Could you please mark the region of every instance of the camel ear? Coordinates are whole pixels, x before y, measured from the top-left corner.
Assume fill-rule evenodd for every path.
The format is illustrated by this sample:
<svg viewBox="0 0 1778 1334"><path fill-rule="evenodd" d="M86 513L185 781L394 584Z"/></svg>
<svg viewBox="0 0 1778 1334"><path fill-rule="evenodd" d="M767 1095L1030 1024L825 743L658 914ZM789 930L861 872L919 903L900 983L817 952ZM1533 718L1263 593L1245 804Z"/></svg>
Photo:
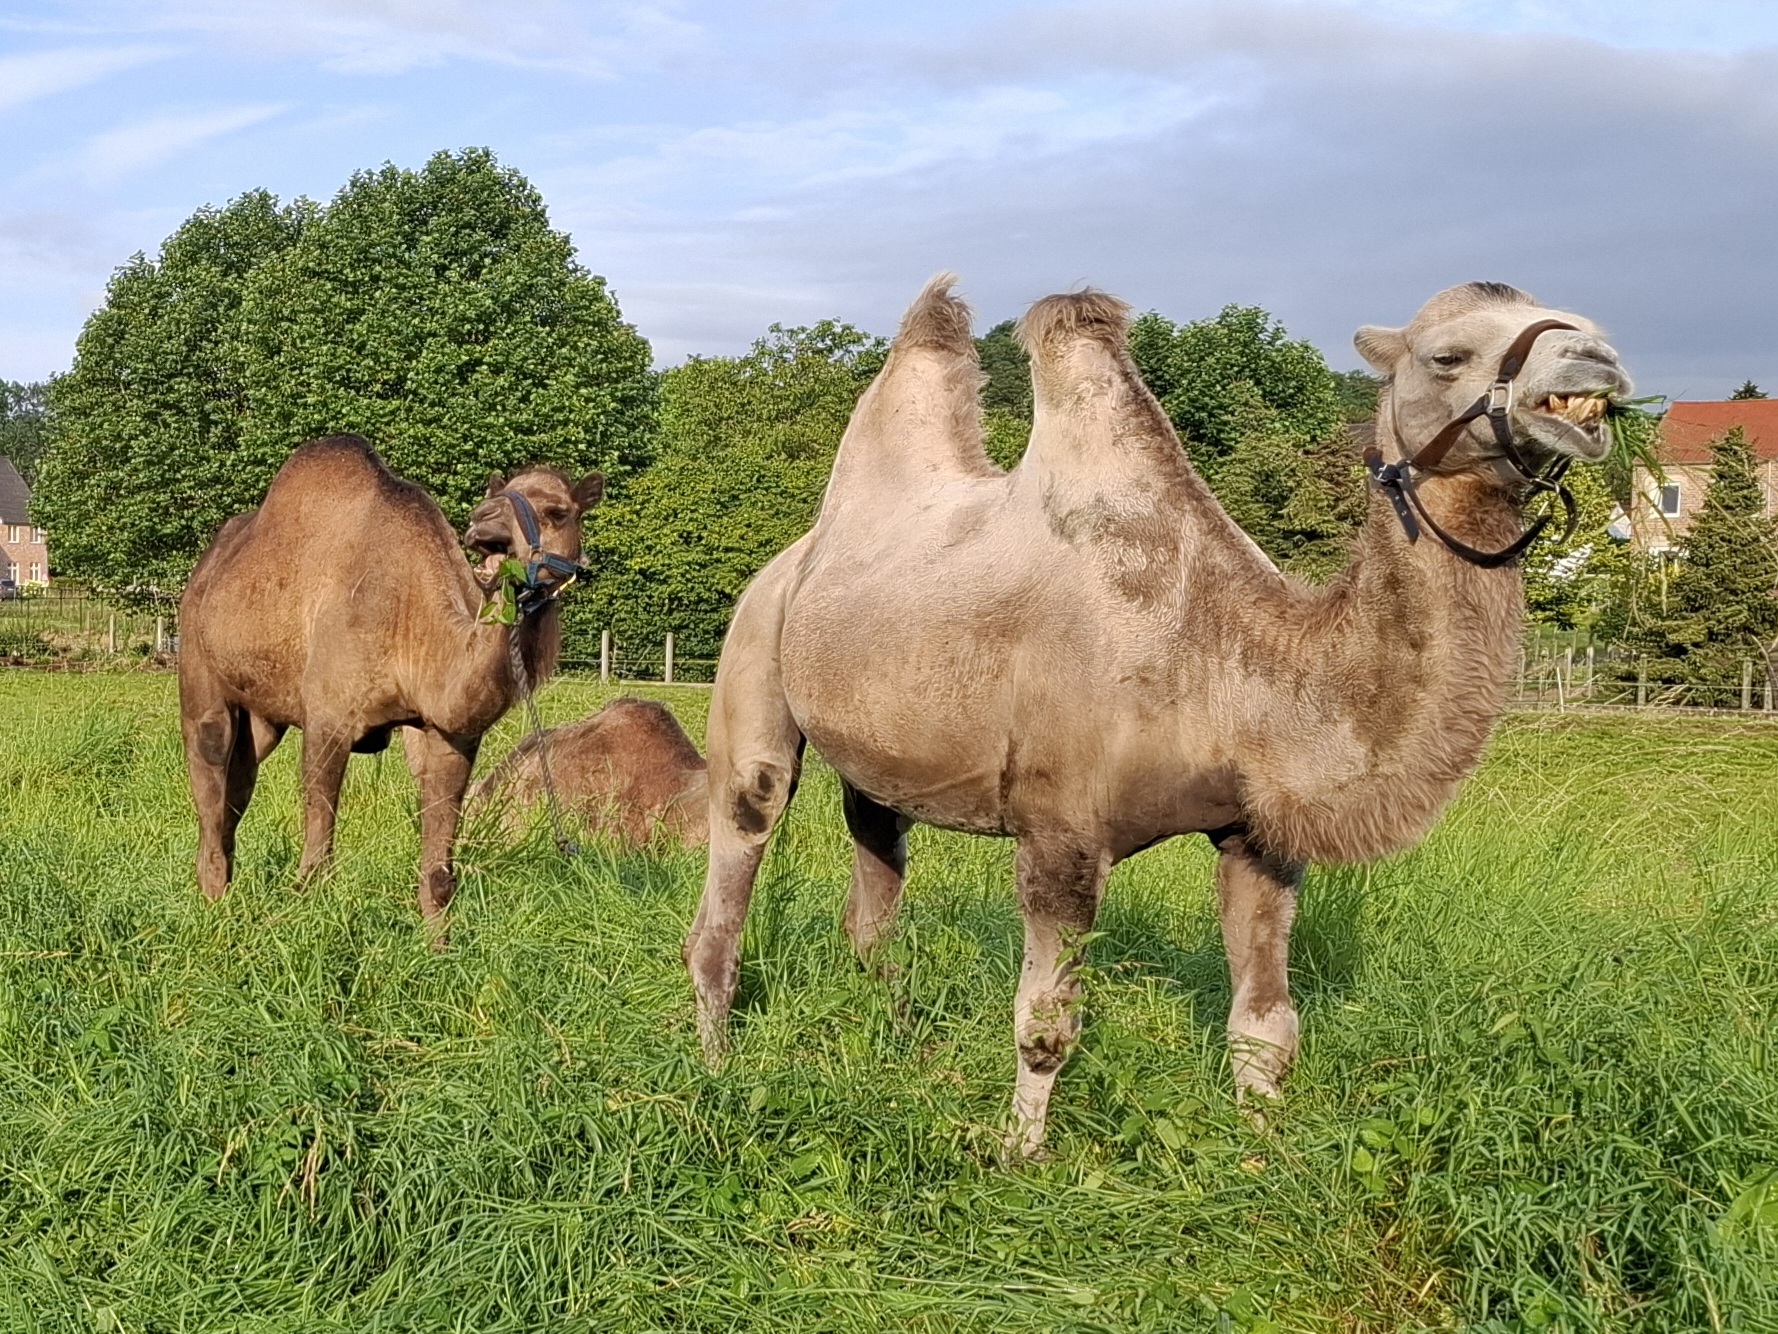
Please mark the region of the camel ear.
<svg viewBox="0 0 1778 1334"><path fill-rule="evenodd" d="M597 506L603 495L605 479L601 473L595 471L587 474L576 483L572 491L573 497L583 513Z"/></svg>
<svg viewBox="0 0 1778 1334"><path fill-rule="evenodd" d="M506 483L500 474L494 473L489 476L484 495L489 498L493 497L505 488Z"/></svg>
<svg viewBox="0 0 1778 1334"><path fill-rule="evenodd" d="M1369 325L1360 328L1354 336L1354 345L1362 357L1377 371L1386 375L1393 373L1398 363L1407 354L1407 342L1401 330Z"/></svg>

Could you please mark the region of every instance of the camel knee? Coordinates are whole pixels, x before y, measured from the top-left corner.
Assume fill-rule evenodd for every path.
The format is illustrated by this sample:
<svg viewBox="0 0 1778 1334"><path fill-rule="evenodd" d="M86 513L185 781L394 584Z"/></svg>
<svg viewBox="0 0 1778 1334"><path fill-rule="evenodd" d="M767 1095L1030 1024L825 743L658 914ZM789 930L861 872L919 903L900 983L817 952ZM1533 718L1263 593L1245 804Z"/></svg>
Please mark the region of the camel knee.
<svg viewBox="0 0 1778 1334"><path fill-rule="evenodd" d="M795 772L792 767L769 761L756 761L736 767L724 786L724 798L720 812L735 833L748 842L763 841L771 832L787 807L795 787Z"/></svg>
<svg viewBox="0 0 1778 1334"><path fill-rule="evenodd" d="M226 714L204 718L195 724L191 732L191 742L194 753L206 765L220 768L227 765L234 742L234 727Z"/></svg>
<svg viewBox="0 0 1778 1334"><path fill-rule="evenodd" d="M1081 1025L1076 996L1071 993L1054 993L1038 998L1020 1018L1017 1027L1016 1039L1022 1065L1034 1073L1042 1074L1057 1071L1066 1063L1079 1036Z"/></svg>

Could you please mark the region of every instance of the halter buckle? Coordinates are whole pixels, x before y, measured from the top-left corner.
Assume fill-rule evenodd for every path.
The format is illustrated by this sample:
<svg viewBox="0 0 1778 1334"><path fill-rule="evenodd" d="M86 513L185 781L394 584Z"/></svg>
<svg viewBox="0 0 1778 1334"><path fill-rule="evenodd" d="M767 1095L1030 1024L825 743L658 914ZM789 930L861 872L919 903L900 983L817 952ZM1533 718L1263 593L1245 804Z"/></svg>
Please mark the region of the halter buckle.
<svg viewBox="0 0 1778 1334"><path fill-rule="evenodd" d="M1491 416L1503 416L1510 415L1514 400L1514 381L1509 379L1498 379L1488 389L1486 413Z"/></svg>

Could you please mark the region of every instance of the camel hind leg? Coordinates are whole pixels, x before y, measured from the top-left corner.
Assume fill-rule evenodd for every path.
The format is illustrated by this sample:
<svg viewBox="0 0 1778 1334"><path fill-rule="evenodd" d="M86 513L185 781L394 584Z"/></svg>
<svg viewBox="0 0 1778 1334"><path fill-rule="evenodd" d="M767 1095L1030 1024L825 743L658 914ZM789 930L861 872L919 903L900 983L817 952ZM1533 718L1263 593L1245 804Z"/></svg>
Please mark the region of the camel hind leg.
<svg viewBox="0 0 1778 1334"><path fill-rule="evenodd" d="M913 822L871 799L846 782L842 786L844 816L855 845L850 890L844 917L845 929L859 955L866 958L892 927L900 904L907 865L907 832Z"/></svg>
<svg viewBox="0 0 1778 1334"><path fill-rule="evenodd" d="M1221 922L1233 993L1227 1028L1237 1096L1275 1098L1298 1046L1298 1019L1288 991L1288 943L1304 868L1261 853L1238 833L1219 840L1218 888Z"/></svg>

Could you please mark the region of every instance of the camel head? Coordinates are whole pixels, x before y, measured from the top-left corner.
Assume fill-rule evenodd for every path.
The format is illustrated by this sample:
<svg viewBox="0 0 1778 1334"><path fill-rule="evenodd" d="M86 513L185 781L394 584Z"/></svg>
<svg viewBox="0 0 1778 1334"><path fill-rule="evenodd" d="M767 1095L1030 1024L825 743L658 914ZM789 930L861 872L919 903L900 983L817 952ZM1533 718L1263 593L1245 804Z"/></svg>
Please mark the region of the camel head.
<svg viewBox="0 0 1778 1334"><path fill-rule="evenodd" d="M1412 455L1485 395L1502 371L1502 362L1523 331L1541 321L1559 321L1573 328L1552 328L1536 337L1512 385L1509 419L1518 448L1535 465L1562 455L1589 462L1602 461L1611 446L1605 417L1609 401L1629 395L1633 385L1616 352L1584 317L1543 307L1527 293L1499 283L1468 283L1437 294L1401 329L1365 326L1354 337L1358 352L1386 378L1385 401L1379 412L1379 445L1392 456ZM1508 482L1515 478L1485 417L1473 420L1444 457L1448 470L1494 466Z"/></svg>
<svg viewBox="0 0 1778 1334"><path fill-rule="evenodd" d="M483 557L480 573L490 577L507 556L525 562L533 561L533 541L526 531L525 508L534 516L537 530L536 546L546 555L570 567L579 565L582 552L581 518L598 503L603 494L604 478L599 472L590 472L575 483L553 467L534 466L517 473L508 482L497 474L490 477L484 500L472 512L463 535L463 546ZM537 573L541 584L557 582L566 575L547 564Z"/></svg>

